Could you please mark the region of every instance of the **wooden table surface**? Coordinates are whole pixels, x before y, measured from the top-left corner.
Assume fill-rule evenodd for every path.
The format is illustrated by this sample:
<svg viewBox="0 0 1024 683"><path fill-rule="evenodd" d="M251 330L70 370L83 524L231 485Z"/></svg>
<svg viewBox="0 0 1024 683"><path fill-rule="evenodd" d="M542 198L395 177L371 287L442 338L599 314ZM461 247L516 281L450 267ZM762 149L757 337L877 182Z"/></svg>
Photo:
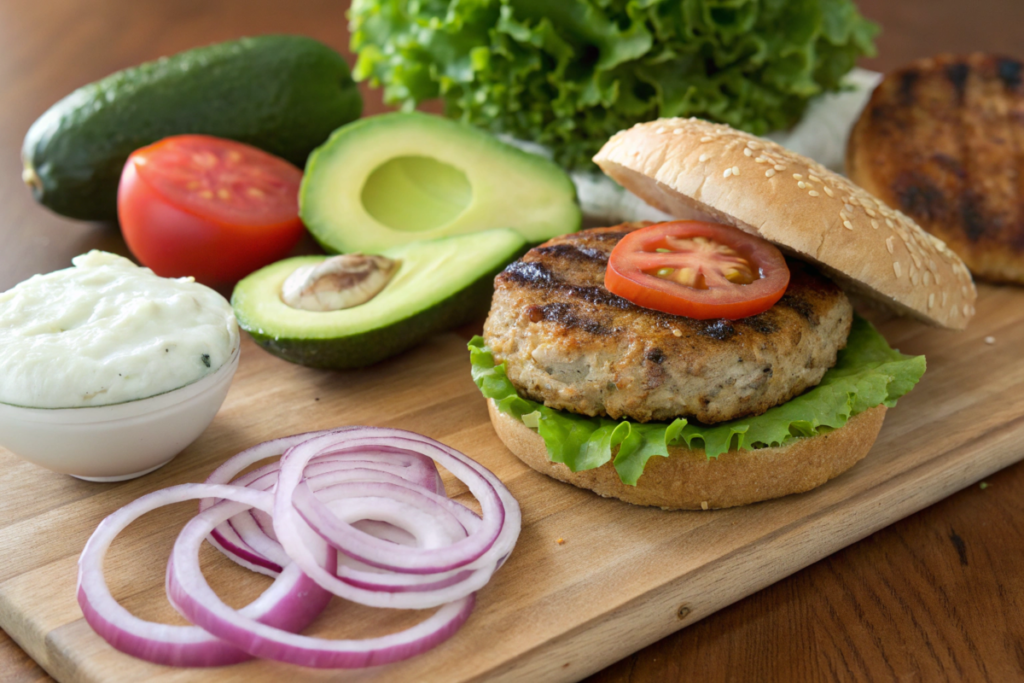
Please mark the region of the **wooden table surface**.
<svg viewBox="0 0 1024 683"><path fill-rule="evenodd" d="M1023 462L875 534L734 605L615 664L589 679L597 683L673 681L912 680L1024 680L1024 498ZM348 54L344 13L348 3L326 0L285 3L278 0L177 0L170 2L119 0L0 0L0 220L0 292L35 273L66 267L72 256L94 248L127 253L115 227L65 220L36 205L20 182L20 145L26 129L46 108L73 88L135 63L203 44L251 34L280 32L308 34ZM863 12L883 25L878 57L863 61L865 67L886 70L923 55L984 49L1024 57L1019 27L1024 26L1024 2L1013 0L860 0ZM52 680L0 630L0 682L21 683ZM367 112L382 111L379 93L363 88Z"/></svg>

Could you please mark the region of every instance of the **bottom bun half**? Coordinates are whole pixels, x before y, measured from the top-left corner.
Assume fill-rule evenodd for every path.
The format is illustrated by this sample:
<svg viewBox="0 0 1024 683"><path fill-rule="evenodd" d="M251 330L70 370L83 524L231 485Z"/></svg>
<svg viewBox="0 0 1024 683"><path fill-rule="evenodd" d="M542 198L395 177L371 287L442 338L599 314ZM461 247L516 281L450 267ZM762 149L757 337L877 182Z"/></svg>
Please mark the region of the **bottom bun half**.
<svg viewBox="0 0 1024 683"><path fill-rule="evenodd" d="M822 435L796 439L782 446L752 450L731 451L713 459L707 459L704 450L671 446L668 457L652 457L635 487L622 483L611 461L596 469L574 472L563 464L550 462L543 438L520 421L498 410L493 400L488 400L489 414L496 433L512 453L532 468L554 478L594 492L604 497L613 497L637 505L657 506L667 509L698 509L725 508L752 503L810 490L841 474L867 455L878 435L887 410L883 404L851 418L845 426Z"/></svg>

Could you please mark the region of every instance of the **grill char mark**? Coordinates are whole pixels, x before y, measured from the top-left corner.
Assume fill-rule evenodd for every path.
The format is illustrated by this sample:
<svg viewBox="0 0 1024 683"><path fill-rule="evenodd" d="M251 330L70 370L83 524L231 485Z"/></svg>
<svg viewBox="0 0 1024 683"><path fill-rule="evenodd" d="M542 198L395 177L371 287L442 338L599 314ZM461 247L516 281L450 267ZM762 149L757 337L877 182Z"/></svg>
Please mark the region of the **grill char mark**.
<svg viewBox="0 0 1024 683"><path fill-rule="evenodd" d="M900 75L899 89L901 104L908 107L915 105L915 87L920 77L920 73L914 70L910 70Z"/></svg>
<svg viewBox="0 0 1024 683"><path fill-rule="evenodd" d="M930 220L943 220L948 216L949 212L944 192L933 183L929 177L924 174L913 172L904 172L898 177L893 189L897 197L901 210L910 215L923 216ZM958 177L966 178L966 171Z"/></svg>
<svg viewBox="0 0 1024 683"><path fill-rule="evenodd" d="M554 323L567 330L571 329L580 330L596 336L604 336L613 332L594 318L588 317L571 304L559 302L537 306L532 306L527 309L527 316L531 322L549 322Z"/></svg>
<svg viewBox="0 0 1024 683"><path fill-rule="evenodd" d="M959 106L963 106L965 97L965 93L970 72L970 66L965 63L959 62L948 65L945 69L945 73L954 88Z"/></svg>
<svg viewBox="0 0 1024 683"><path fill-rule="evenodd" d="M999 58L997 61L997 72L1000 79L1008 90L1015 90L1020 88L1022 81L1022 68L1024 65L1019 61L1008 58Z"/></svg>
<svg viewBox="0 0 1024 683"><path fill-rule="evenodd" d="M561 243L555 245L540 247L536 249L537 254L546 257L561 258L583 262L589 262L601 264L606 264L610 255L602 250L582 245Z"/></svg>
<svg viewBox="0 0 1024 683"><path fill-rule="evenodd" d="M587 234L583 233L572 233L564 236L563 239L603 242L611 242L616 243L631 232L629 231L604 231L602 232L595 232ZM639 226L644 225L638 223Z"/></svg>

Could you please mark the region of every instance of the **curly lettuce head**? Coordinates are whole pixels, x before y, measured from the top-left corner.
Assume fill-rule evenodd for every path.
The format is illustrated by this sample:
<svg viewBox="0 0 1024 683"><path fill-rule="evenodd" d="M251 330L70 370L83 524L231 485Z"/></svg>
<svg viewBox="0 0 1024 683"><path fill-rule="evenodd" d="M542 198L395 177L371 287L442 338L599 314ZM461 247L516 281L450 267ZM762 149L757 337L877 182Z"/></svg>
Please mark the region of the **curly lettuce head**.
<svg viewBox="0 0 1024 683"><path fill-rule="evenodd" d="M872 54L877 26L862 17L851 0L354 0L349 16L353 50L359 54L354 77L384 86L385 102L410 110L427 99L443 98L447 115L492 131L547 145L562 165L584 169L605 140L619 130L657 117L698 116L759 134L788 127L799 118L811 96L836 89L859 56Z"/></svg>

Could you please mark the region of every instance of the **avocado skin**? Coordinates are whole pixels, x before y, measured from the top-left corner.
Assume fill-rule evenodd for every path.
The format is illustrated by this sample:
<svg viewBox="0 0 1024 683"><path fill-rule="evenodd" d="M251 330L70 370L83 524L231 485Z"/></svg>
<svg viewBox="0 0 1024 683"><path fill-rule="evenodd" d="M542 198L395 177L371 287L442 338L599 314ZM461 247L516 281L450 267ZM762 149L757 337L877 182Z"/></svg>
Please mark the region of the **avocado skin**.
<svg viewBox="0 0 1024 683"><path fill-rule="evenodd" d="M25 176L37 201L59 214L83 220L117 220L117 189L122 169L131 152L170 135L197 133L227 138L250 144L303 167L310 152L327 139L333 130L361 116L362 100L344 59L327 45L303 36L273 35L241 39L199 48L124 70L78 89L54 105L33 124L26 136L22 151Z"/></svg>
<svg viewBox="0 0 1024 683"><path fill-rule="evenodd" d="M269 352L288 361L315 368L342 370L360 368L375 364L416 345L432 334L471 322L485 315L489 309L493 293L494 278L505 268L502 264L467 287L425 310L390 325L347 337L324 339L279 338L263 334L249 327L243 317L239 317L239 324L257 344Z"/></svg>

